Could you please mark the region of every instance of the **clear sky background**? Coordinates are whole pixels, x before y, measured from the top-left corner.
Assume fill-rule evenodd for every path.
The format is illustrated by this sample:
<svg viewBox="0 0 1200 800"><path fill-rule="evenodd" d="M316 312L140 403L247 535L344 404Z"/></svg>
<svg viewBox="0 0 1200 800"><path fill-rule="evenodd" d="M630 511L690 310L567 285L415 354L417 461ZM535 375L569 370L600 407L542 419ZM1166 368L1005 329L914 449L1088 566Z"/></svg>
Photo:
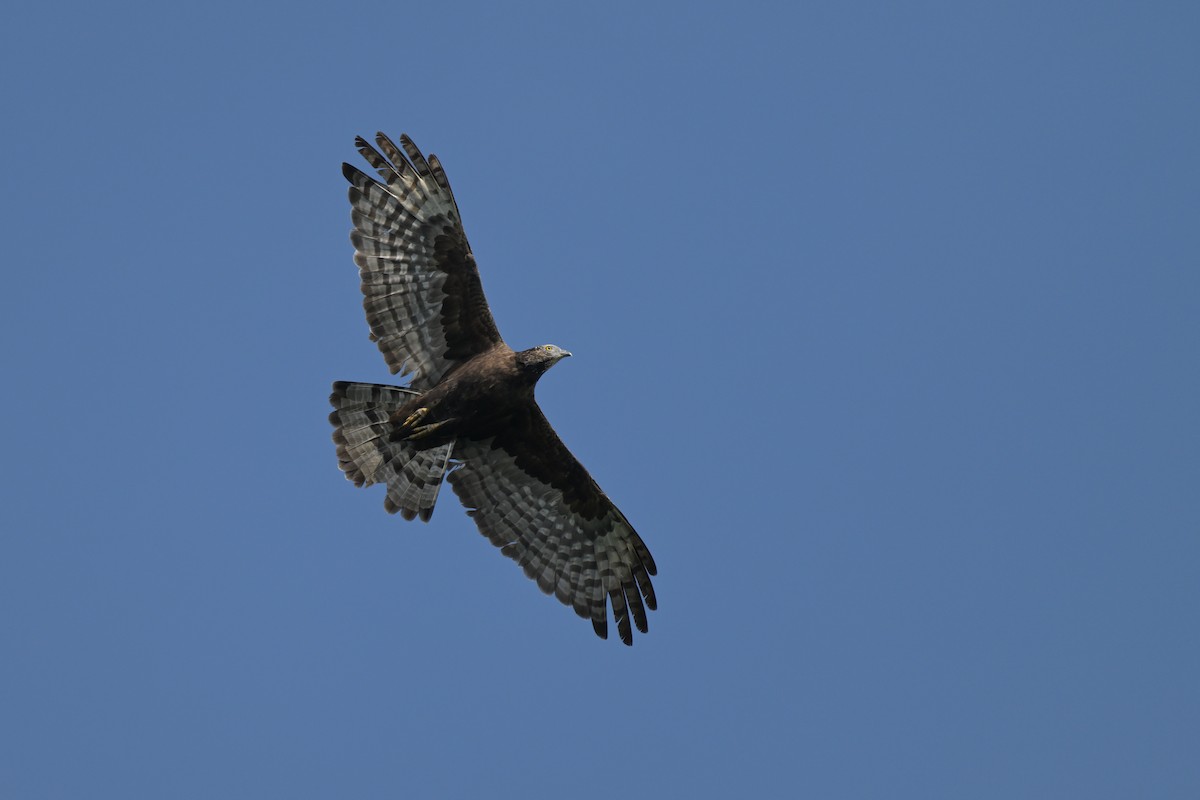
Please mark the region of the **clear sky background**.
<svg viewBox="0 0 1200 800"><path fill-rule="evenodd" d="M1200 788L1200 8L1195 3L211 3L26 4L8 11L0 36L3 95L4 438L0 610L0 796L7 798L405 798L429 797L1198 798ZM332 380L390 380L363 321L340 162L356 159L353 137L406 131L446 163L502 334L517 348L553 341L576 353L540 384L539 399L559 433L644 536L658 562L660 607L632 649L599 638L491 547L447 492L428 526L386 515L380 489L357 490L338 473L326 415Z"/></svg>

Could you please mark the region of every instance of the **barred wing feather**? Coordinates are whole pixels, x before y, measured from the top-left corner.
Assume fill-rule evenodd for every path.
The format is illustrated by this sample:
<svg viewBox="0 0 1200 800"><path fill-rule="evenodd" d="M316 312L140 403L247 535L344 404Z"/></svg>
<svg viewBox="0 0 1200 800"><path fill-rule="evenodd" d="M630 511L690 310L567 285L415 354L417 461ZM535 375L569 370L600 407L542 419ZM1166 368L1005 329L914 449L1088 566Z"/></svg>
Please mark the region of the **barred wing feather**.
<svg viewBox="0 0 1200 800"><path fill-rule="evenodd" d="M382 178L378 181L348 163L342 169L349 183L353 227L351 237L361 277L364 306L371 333L392 372L412 375L411 386L419 391L433 387L451 368L502 341L485 299L476 266L446 174L434 155L427 160L407 136L400 137L403 151L381 132L377 137L378 150L360 137L355 141L360 153Z"/></svg>
<svg viewBox="0 0 1200 800"><path fill-rule="evenodd" d="M632 644L631 618L638 631L648 631L646 609L655 610L656 599L650 577L657 573L653 558L638 534L556 435L536 406L520 435L457 444L453 455L464 463L449 473L448 480L483 534L507 556L517 562L545 593L552 593L582 617L590 619L598 636L607 638L607 600L622 642Z"/></svg>

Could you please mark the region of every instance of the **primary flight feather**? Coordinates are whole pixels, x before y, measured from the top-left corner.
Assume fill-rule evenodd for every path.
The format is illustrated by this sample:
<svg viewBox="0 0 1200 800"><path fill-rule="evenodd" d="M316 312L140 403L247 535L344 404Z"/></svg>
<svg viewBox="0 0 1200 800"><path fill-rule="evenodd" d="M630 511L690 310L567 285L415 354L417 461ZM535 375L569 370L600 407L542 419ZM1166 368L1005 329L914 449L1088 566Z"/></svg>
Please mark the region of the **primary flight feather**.
<svg viewBox="0 0 1200 800"><path fill-rule="evenodd" d="M552 344L515 352L501 338L483 293L478 272L448 180L436 156L425 157L406 135L398 147L381 132L374 146L358 137L357 149L380 177L376 178L344 163L352 211L353 241L370 332L392 372L412 376L408 387L336 382L330 399L339 466L356 485L386 484L385 509L409 519L429 520L445 477L481 531L505 555L517 562L539 587L590 620L597 635L607 638L609 604L622 642L632 644L632 627L647 632L646 610L657 608L650 576L657 574L654 560L639 535L557 436L533 398L538 378L570 353Z"/></svg>

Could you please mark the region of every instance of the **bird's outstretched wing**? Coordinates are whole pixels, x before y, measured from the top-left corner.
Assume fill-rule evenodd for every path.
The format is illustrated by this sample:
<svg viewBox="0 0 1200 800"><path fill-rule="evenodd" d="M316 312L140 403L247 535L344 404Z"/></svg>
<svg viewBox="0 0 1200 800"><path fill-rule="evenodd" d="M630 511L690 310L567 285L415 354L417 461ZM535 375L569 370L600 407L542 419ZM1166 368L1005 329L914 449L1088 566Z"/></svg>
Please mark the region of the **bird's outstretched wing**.
<svg viewBox="0 0 1200 800"><path fill-rule="evenodd" d="M376 136L377 149L360 137L355 140L360 153L375 168L382 180L375 179L346 163L342 171L350 183L353 228L351 238L361 276L364 306L371 333L392 372L412 375L411 387L422 391L433 386L454 366L502 342L482 290L479 276L450 186L440 162L431 154L427 160L407 135L400 136L403 152L382 132Z"/></svg>
<svg viewBox="0 0 1200 800"><path fill-rule="evenodd" d="M449 482L482 532L505 555L517 562L545 593L552 593L580 616L591 620L597 636L607 638L607 601L611 605L621 641L632 644L631 617L639 632L647 632L646 609L656 609L655 593L649 576L656 574L655 562L639 535L557 436L538 407L532 403L528 414L504 434L479 442L460 440L453 455L464 463L449 474Z"/></svg>

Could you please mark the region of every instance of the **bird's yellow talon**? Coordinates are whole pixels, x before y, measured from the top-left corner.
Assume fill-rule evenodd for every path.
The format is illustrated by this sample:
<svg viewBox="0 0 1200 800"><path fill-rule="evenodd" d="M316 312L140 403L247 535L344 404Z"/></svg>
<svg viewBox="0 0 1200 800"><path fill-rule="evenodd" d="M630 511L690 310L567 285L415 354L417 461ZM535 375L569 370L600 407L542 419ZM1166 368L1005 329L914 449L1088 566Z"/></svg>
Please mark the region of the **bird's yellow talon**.
<svg viewBox="0 0 1200 800"><path fill-rule="evenodd" d="M423 438L433 433L446 424L446 421L443 421L416 428L410 433L408 439L413 440Z"/></svg>

